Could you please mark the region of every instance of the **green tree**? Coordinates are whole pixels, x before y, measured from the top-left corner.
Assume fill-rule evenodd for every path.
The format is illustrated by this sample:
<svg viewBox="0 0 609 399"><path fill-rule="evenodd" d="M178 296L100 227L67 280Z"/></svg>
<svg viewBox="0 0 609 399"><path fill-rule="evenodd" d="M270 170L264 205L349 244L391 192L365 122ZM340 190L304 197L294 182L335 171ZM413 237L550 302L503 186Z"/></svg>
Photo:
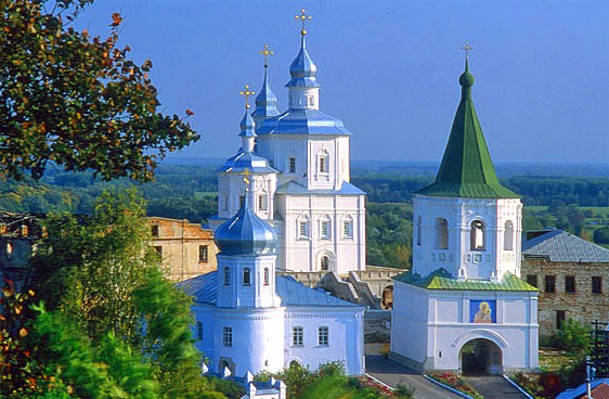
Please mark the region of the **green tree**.
<svg viewBox="0 0 609 399"><path fill-rule="evenodd" d="M69 25L92 0L5 0L0 2L0 76L0 172L11 177L21 178L25 167L36 180L42 176L49 161L59 165L67 170L82 171L89 169L106 180L121 176L127 176L139 181L151 180L158 161L171 151L179 150L200 137L178 115L168 116L158 112L159 103L156 90L148 77L152 64L148 59L140 65L128 58L130 50L129 45L119 46L118 29L123 19L119 13L112 14L112 29L108 38L90 37L87 31L79 32ZM187 117L193 114L191 110L186 110Z"/></svg>
<svg viewBox="0 0 609 399"><path fill-rule="evenodd" d="M59 340L58 346L49 348L41 360L62 369L63 379L84 392L83 397L104 398L107 391L127 392L127 397L198 398L207 388L206 380L200 375L199 362L201 355L194 347L190 327L193 322L190 309L191 300L163 276L159 257L149 244L150 230L145 217L145 204L133 189L125 192L105 192L95 204L93 215L80 220L70 215L51 216L47 222L46 237L33 261L36 272L34 285L41 299L45 301L53 318L47 321L59 320L83 336L65 336L77 346L71 346L53 335L53 328L40 328L46 342L52 343L54 339ZM134 386L149 389L141 392L131 388L132 382ZM88 374L79 369L90 370Z"/></svg>

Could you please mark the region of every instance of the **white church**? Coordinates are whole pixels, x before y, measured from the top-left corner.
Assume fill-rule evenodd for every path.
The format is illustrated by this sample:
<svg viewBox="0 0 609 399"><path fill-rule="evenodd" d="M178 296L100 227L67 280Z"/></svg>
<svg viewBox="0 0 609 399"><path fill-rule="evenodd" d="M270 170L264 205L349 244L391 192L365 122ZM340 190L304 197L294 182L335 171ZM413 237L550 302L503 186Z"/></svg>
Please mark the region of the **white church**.
<svg viewBox="0 0 609 399"><path fill-rule="evenodd" d="M462 94L440 168L434 183L416 192L414 196L413 270L395 277L390 357L422 371L433 370L469 371L499 374L509 370L529 370L538 368L537 290L520 279L522 219L522 205L519 196L499 183L470 94L475 79L469 71L467 57L465 71L459 78Z"/></svg>
<svg viewBox="0 0 609 399"><path fill-rule="evenodd" d="M291 80L287 83L289 108L281 114L277 109L277 99L270 87L267 62L265 62L264 81L256 100L256 108L252 114L256 129L242 129L241 135L242 145L237 154L228 159L220 171L218 186L218 215L210 220L210 226L215 230L238 211L244 201L246 187L241 175L246 169L252 173L252 188L248 193L249 201L257 215L273 227L278 236L277 267L285 271L334 271L343 276L350 271L365 271L366 250L365 243L365 193L350 183L350 131L346 129L341 121L320 112L320 85L317 80L317 68L307 50L303 23L300 51L290 67ZM265 46L265 60L272 53ZM247 86L243 95L252 94ZM307 19L303 11L302 19Z"/></svg>
<svg viewBox="0 0 609 399"><path fill-rule="evenodd" d="M319 112L319 85L316 81L316 68L307 53L303 28L300 50L290 69L292 79L288 84L291 107L280 116L275 108L276 100L269 86L266 68L263 89L256 100L256 110L251 116L248 104L241 125L242 149L223 166L219 179L219 216L213 220L215 240L219 248L217 270L182 282L177 286L194 297L195 336L197 348L209 359L206 367L212 372L242 376L266 371L275 372L296 363L314 370L329 361L341 361L348 375L364 374L363 308L301 284L291 277L278 275L277 270L361 270L365 265L364 224L364 193L349 183L349 133L338 120ZM247 85L242 94L246 97L251 94Z"/></svg>

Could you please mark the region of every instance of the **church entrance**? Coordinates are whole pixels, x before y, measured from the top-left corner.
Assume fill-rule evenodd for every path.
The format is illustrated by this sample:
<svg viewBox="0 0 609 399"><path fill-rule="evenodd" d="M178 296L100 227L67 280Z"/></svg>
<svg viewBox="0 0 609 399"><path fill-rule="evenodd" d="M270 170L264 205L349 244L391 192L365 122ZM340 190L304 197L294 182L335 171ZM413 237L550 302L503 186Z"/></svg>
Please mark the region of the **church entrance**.
<svg viewBox="0 0 609 399"><path fill-rule="evenodd" d="M461 366L461 370L464 375L497 374L503 373L502 362L502 353L500 348L492 341L485 339L474 339L463 346L460 352Z"/></svg>

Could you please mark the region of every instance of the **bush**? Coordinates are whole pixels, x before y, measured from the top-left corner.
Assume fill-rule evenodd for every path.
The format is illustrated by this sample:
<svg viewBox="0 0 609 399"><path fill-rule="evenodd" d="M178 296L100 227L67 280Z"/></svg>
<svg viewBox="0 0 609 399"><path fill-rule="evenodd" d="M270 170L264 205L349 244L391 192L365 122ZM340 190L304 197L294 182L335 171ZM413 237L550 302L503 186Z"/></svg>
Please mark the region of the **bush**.
<svg viewBox="0 0 609 399"><path fill-rule="evenodd" d="M413 399L416 390L414 387L400 382L401 383L398 383L393 393L394 398L399 399Z"/></svg>
<svg viewBox="0 0 609 399"><path fill-rule="evenodd" d="M591 332L590 328L585 326L578 322L572 319L568 319L560 330L557 331L554 337L554 344L557 348L566 350L573 354L582 354L586 353L590 350L592 345Z"/></svg>

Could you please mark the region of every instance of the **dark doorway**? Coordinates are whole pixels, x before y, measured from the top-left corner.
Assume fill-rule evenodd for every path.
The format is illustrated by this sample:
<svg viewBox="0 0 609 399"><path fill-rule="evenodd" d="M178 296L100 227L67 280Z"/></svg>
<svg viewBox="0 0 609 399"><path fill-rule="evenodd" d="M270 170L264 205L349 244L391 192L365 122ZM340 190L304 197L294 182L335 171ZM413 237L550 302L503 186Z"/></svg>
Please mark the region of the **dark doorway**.
<svg viewBox="0 0 609 399"><path fill-rule="evenodd" d="M321 259L321 270L324 271L328 271L329 269L330 260L328 256L323 256Z"/></svg>
<svg viewBox="0 0 609 399"><path fill-rule="evenodd" d="M494 342L484 339L475 339L465 344L461 350L460 356L461 360L461 370L464 375L499 374L503 373L502 366L502 355L501 350Z"/></svg>

